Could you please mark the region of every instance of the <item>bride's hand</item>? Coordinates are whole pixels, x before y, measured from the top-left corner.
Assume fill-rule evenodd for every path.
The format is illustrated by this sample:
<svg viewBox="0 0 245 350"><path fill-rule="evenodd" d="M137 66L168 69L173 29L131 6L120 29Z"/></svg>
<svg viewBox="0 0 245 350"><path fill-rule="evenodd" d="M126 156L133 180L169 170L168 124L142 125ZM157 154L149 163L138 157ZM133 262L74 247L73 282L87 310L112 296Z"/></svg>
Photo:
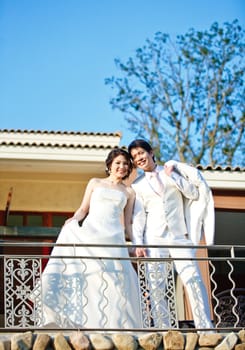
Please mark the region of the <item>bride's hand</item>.
<svg viewBox="0 0 245 350"><path fill-rule="evenodd" d="M72 217L70 218L68 218L65 222L63 226L64 226L76 218Z"/></svg>

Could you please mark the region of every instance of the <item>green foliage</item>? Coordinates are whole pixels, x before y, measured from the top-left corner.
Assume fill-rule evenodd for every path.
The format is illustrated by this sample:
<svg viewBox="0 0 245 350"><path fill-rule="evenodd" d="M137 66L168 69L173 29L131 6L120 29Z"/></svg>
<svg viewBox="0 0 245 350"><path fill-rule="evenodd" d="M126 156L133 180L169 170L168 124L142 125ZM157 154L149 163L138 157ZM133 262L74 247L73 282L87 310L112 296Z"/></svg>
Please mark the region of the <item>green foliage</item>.
<svg viewBox="0 0 245 350"><path fill-rule="evenodd" d="M171 158L177 159L194 164L229 165L245 165L243 154L245 142L244 135L245 120L244 95L244 56L245 50L244 31L236 20L231 23L224 23L222 28L217 23L213 23L209 30L197 31L190 29L186 34L177 36L174 42L168 34L157 32L153 40L147 39L143 47L136 50L134 58L130 57L125 63L116 58L115 63L120 73L120 77L113 77L106 79L106 83L112 87L116 95L110 100L111 107L123 112L129 128L137 137L141 137L150 141L155 149L158 160L165 161Z"/></svg>

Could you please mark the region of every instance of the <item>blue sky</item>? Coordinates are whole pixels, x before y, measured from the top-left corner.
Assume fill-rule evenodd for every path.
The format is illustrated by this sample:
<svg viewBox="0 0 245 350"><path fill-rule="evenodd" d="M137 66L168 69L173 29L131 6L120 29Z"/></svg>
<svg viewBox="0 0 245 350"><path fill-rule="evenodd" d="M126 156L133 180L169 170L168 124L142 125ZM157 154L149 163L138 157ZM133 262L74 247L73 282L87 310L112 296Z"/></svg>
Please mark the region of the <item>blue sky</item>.
<svg viewBox="0 0 245 350"><path fill-rule="evenodd" d="M61 131L102 132L121 131L123 135L121 145L127 145L134 136L127 128L127 124L122 113L111 109L109 102L112 91L104 82L105 78L119 75L114 63L115 57L124 60L134 55L135 50L144 45L146 38L153 38L157 31L168 33L174 38L178 34L184 34L192 27L199 30L208 29L215 20L221 25L226 21L230 22L237 18L244 28L245 18L245 0L239 0L46 0L0 0L0 129L17 129Z"/></svg>

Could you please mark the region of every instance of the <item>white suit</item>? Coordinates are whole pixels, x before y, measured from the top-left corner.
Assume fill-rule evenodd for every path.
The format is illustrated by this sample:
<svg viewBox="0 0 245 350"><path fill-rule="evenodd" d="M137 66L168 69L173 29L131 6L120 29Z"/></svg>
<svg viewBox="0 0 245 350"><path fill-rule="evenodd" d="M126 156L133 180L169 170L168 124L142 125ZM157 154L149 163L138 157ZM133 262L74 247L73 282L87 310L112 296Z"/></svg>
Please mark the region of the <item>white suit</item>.
<svg viewBox="0 0 245 350"><path fill-rule="evenodd" d="M155 258L165 258L170 256L173 258L195 258L194 250L189 248L179 249L174 248L160 247L160 245L192 245L192 242L186 235L192 239L195 244L199 241L201 234L201 230L205 222L210 229L207 240L209 244L213 243L213 225L212 220L213 216L209 215L208 221L212 223L207 224L206 219L211 211L209 204L212 208L212 197L211 192L198 171L194 168L185 164L173 161L169 161L166 165L174 164L176 171L172 172L171 176L167 176L162 167L158 166L159 176L163 184L163 194L161 195L155 192L151 184L148 175L151 173L144 173L136 179L132 185L136 193L136 198L133 221L133 244L159 245L159 248L148 248L148 256ZM212 328L210 317L208 301L206 290L202 282L198 266L195 261L187 260L175 260L175 267L183 283L187 290L196 328ZM158 316L163 314L166 306L162 305L154 305L154 301L151 297L151 303L156 311L153 315L155 324L159 327L166 327L170 326L165 318L162 316L162 322ZM149 281L151 288L149 292L154 294L154 289L159 289L160 285L158 281ZM164 281L161 281L161 288L164 288ZM150 271L153 264L149 264ZM193 211L196 214L192 217ZM149 272L149 276L153 275Z"/></svg>
<svg viewBox="0 0 245 350"><path fill-rule="evenodd" d="M201 239L202 232L204 233L207 246L208 245L212 245L214 242L214 203L212 193L207 183L198 169L187 164L171 160L164 164L169 165L174 165L174 166L180 174L182 176L189 182L195 185L198 189L199 194L197 200L191 200L183 196L184 202L185 219L187 227L187 231L190 238L194 245L198 245Z"/></svg>

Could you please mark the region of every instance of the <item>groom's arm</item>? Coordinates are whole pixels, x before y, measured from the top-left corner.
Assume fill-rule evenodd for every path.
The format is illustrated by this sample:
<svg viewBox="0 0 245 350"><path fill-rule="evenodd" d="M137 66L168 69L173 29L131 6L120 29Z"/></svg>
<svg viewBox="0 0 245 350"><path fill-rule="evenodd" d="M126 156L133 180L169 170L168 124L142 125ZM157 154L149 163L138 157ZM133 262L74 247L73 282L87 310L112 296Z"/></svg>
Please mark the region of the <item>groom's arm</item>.
<svg viewBox="0 0 245 350"><path fill-rule="evenodd" d="M143 201L140 195L136 192L136 196L134 205L133 214L132 234L133 238L133 244L143 244L144 240L144 234L146 222L146 214L144 208Z"/></svg>
<svg viewBox="0 0 245 350"><path fill-rule="evenodd" d="M193 200L197 200L199 196L199 192L198 187L182 175L182 174L177 167L177 162L175 163L171 161L165 163L164 170L167 175L173 180L176 186L181 192L183 196L189 199Z"/></svg>
<svg viewBox="0 0 245 350"><path fill-rule="evenodd" d="M133 211L132 233L132 240L133 244L144 244L144 235L146 223L146 214L144 206L144 202L142 197L137 187L133 183L132 185L133 190L134 188L135 194L135 199Z"/></svg>
<svg viewBox="0 0 245 350"><path fill-rule="evenodd" d="M133 244L138 245L143 245L144 243L144 236L146 221L146 213L144 209L143 201L139 194L136 193L136 197L135 202L133 214L132 234L133 238ZM135 255L138 257L145 257L147 256L146 249L143 247L139 247L135 248Z"/></svg>

